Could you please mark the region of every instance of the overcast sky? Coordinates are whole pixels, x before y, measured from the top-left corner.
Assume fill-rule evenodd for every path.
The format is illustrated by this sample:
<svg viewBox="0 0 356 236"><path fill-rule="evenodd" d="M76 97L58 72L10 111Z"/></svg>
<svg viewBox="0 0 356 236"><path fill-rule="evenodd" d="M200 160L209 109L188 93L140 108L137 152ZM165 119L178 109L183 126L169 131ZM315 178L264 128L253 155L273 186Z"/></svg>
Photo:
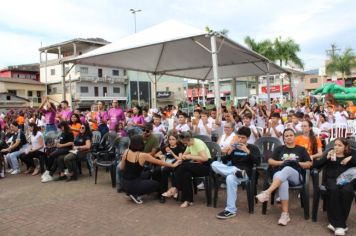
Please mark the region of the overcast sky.
<svg viewBox="0 0 356 236"><path fill-rule="evenodd" d="M134 29L134 20L129 8L139 9L143 10L137 14L137 31L142 30L166 20L174 19L201 29L207 26L215 30L228 29L230 38L242 44L244 37L248 35L259 40L267 38L272 39L279 36L292 38L301 45L301 51L299 55L304 62L306 69L317 68L323 66L326 55L326 49L330 48L330 43L336 43L339 48L351 47L356 49L356 1L350 0L301 0L297 1L283 0L191 0L99 0L95 1L83 0L13 0L0 2L0 67L11 65L28 63L39 62L39 47L75 38L100 37L112 42L133 33Z"/></svg>

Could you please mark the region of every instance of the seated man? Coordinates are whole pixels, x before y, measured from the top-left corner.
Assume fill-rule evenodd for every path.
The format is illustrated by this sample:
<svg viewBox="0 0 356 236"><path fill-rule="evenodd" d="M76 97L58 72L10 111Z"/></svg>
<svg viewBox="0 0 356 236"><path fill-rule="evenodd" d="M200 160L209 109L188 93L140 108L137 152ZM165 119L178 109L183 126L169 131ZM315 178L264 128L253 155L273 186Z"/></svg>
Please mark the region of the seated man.
<svg viewBox="0 0 356 236"><path fill-rule="evenodd" d="M217 214L216 217L219 219L227 219L235 216L237 210L236 206L237 192L237 188L245 179L251 177L252 169L254 164L258 164L260 160L260 154L259 150L255 145L249 144L247 142L251 134L250 128L243 126L237 132L235 140L230 149L227 153L227 155L222 162L214 161L211 165L214 172L221 175L226 177L227 202L225 210Z"/></svg>

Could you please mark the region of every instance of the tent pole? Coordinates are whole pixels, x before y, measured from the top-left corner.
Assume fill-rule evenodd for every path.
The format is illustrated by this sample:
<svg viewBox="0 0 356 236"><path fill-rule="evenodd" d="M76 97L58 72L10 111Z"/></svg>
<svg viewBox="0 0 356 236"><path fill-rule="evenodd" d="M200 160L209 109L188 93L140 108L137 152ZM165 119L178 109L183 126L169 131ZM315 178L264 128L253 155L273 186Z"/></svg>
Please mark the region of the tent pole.
<svg viewBox="0 0 356 236"><path fill-rule="evenodd" d="M218 62L216 44L216 35L211 35L211 49L213 70L214 82L214 89L215 105L217 109L220 108L220 90L218 74Z"/></svg>
<svg viewBox="0 0 356 236"><path fill-rule="evenodd" d="M62 76L62 93L63 91L62 96L63 101L66 100L66 96L65 81L65 65L66 64L62 63L62 68L61 66L62 72L61 70Z"/></svg>
<svg viewBox="0 0 356 236"><path fill-rule="evenodd" d="M267 107L269 111L271 108L270 93L270 66L269 62L266 63L267 71Z"/></svg>
<svg viewBox="0 0 356 236"><path fill-rule="evenodd" d="M207 106L206 105L206 100L205 95L206 97L205 90L205 80L202 80L202 97L203 107Z"/></svg>
<svg viewBox="0 0 356 236"><path fill-rule="evenodd" d="M152 98L153 102L152 106L153 108L157 108L157 81L156 74L154 74L153 88L155 89L153 89Z"/></svg>

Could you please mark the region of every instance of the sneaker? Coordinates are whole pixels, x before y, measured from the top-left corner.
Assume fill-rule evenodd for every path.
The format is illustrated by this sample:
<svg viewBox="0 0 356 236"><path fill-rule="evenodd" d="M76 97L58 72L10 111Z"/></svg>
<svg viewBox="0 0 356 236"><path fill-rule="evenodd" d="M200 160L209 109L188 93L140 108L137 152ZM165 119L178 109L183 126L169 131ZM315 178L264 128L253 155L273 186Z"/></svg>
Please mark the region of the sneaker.
<svg viewBox="0 0 356 236"><path fill-rule="evenodd" d="M142 204L143 202L139 196L131 195L130 193L129 197L137 204Z"/></svg>
<svg viewBox="0 0 356 236"><path fill-rule="evenodd" d="M200 190L204 190L205 189L204 182L201 182L198 186L197 184L197 189Z"/></svg>
<svg viewBox="0 0 356 236"><path fill-rule="evenodd" d="M12 169L10 169L6 171L8 172L6 173L11 173L15 170Z"/></svg>
<svg viewBox="0 0 356 236"><path fill-rule="evenodd" d="M280 219L278 220L278 224L284 226L288 225L287 224L290 220L289 213L287 213L283 212L281 215Z"/></svg>
<svg viewBox="0 0 356 236"><path fill-rule="evenodd" d="M41 180L45 178L46 177L50 176L49 173L49 171L47 170L42 174L41 179Z"/></svg>
<svg viewBox="0 0 356 236"><path fill-rule="evenodd" d="M226 219L231 218L236 216L236 213L233 213L225 210L221 212L216 215L217 218L220 219Z"/></svg>
<svg viewBox="0 0 356 236"><path fill-rule="evenodd" d="M238 170L235 172L235 176L238 178L246 178L247 176L246 171L244 170Z"/></svg>
<svg viewBox="0 0 356 236"><path fill-rule="evenodd" d="M0 172L0 178L4 178L5 177L4 172Z"/></svg>
<svg viewBox="0 0 356 236"><path fill-rule="evenodd" d="M20 173L21 171L18 169L17 169L13 171L12 170L11 175L16 175Z"/></svg>
<svg viewBox="0 0 356 236"><path fill-rule="evenodd" d="M68 176L69 174L69 173L68 169L65 169L64 171L64 175Z"/></svg>
<svg viewBox="0 0 356 236"><path fill-rule="evenodd" d="M256 197L261 203L265 202L269 200L269 194L265 191L261 192L260 194L256 195Z"/></svg>
<svg viewBox="0 0 356 236"><path fill-rule="evenodd" d="M335 235L345 235L345 229L343 228L336 228L335 231Z"/></svg>
<svg viewBox="0 0 356 236"><path fill-rule="evenodd" d="M46 176L40 181L43 183L44 183L48 182L53 181L53 177L49 175L47 176Z"/></svg>

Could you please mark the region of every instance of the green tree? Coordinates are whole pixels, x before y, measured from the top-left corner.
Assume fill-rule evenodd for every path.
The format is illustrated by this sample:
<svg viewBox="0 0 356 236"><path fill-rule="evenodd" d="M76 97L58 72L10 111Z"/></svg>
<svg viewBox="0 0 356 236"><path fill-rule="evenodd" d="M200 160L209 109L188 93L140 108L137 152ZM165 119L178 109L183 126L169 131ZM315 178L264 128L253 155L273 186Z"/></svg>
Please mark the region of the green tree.
<svg viewBox="0 0 356 236"><path fill-rule="evenodd" d="M282 40L281 37L277 37L274 41L273 46L275 55L274 59L278 61L280 66L282 67L284 61L285 65L287 65L290 61L301 68L305 68L302 60L298 57L297 53L300 52L300 46L294 40L289 38L285 40Z"/></svg>
<svg viewBox="0 0 356 236"><path fill-rule="evenodd" d="M326 68L326 72L331 75L337 72L341 72L342 78L345 82L346 77L351 74L351 69L356 66L356 58L352 48L346 48L342 54L340 55L333 50L331 54L330 55L330 61L327 63Z"/></svg>

